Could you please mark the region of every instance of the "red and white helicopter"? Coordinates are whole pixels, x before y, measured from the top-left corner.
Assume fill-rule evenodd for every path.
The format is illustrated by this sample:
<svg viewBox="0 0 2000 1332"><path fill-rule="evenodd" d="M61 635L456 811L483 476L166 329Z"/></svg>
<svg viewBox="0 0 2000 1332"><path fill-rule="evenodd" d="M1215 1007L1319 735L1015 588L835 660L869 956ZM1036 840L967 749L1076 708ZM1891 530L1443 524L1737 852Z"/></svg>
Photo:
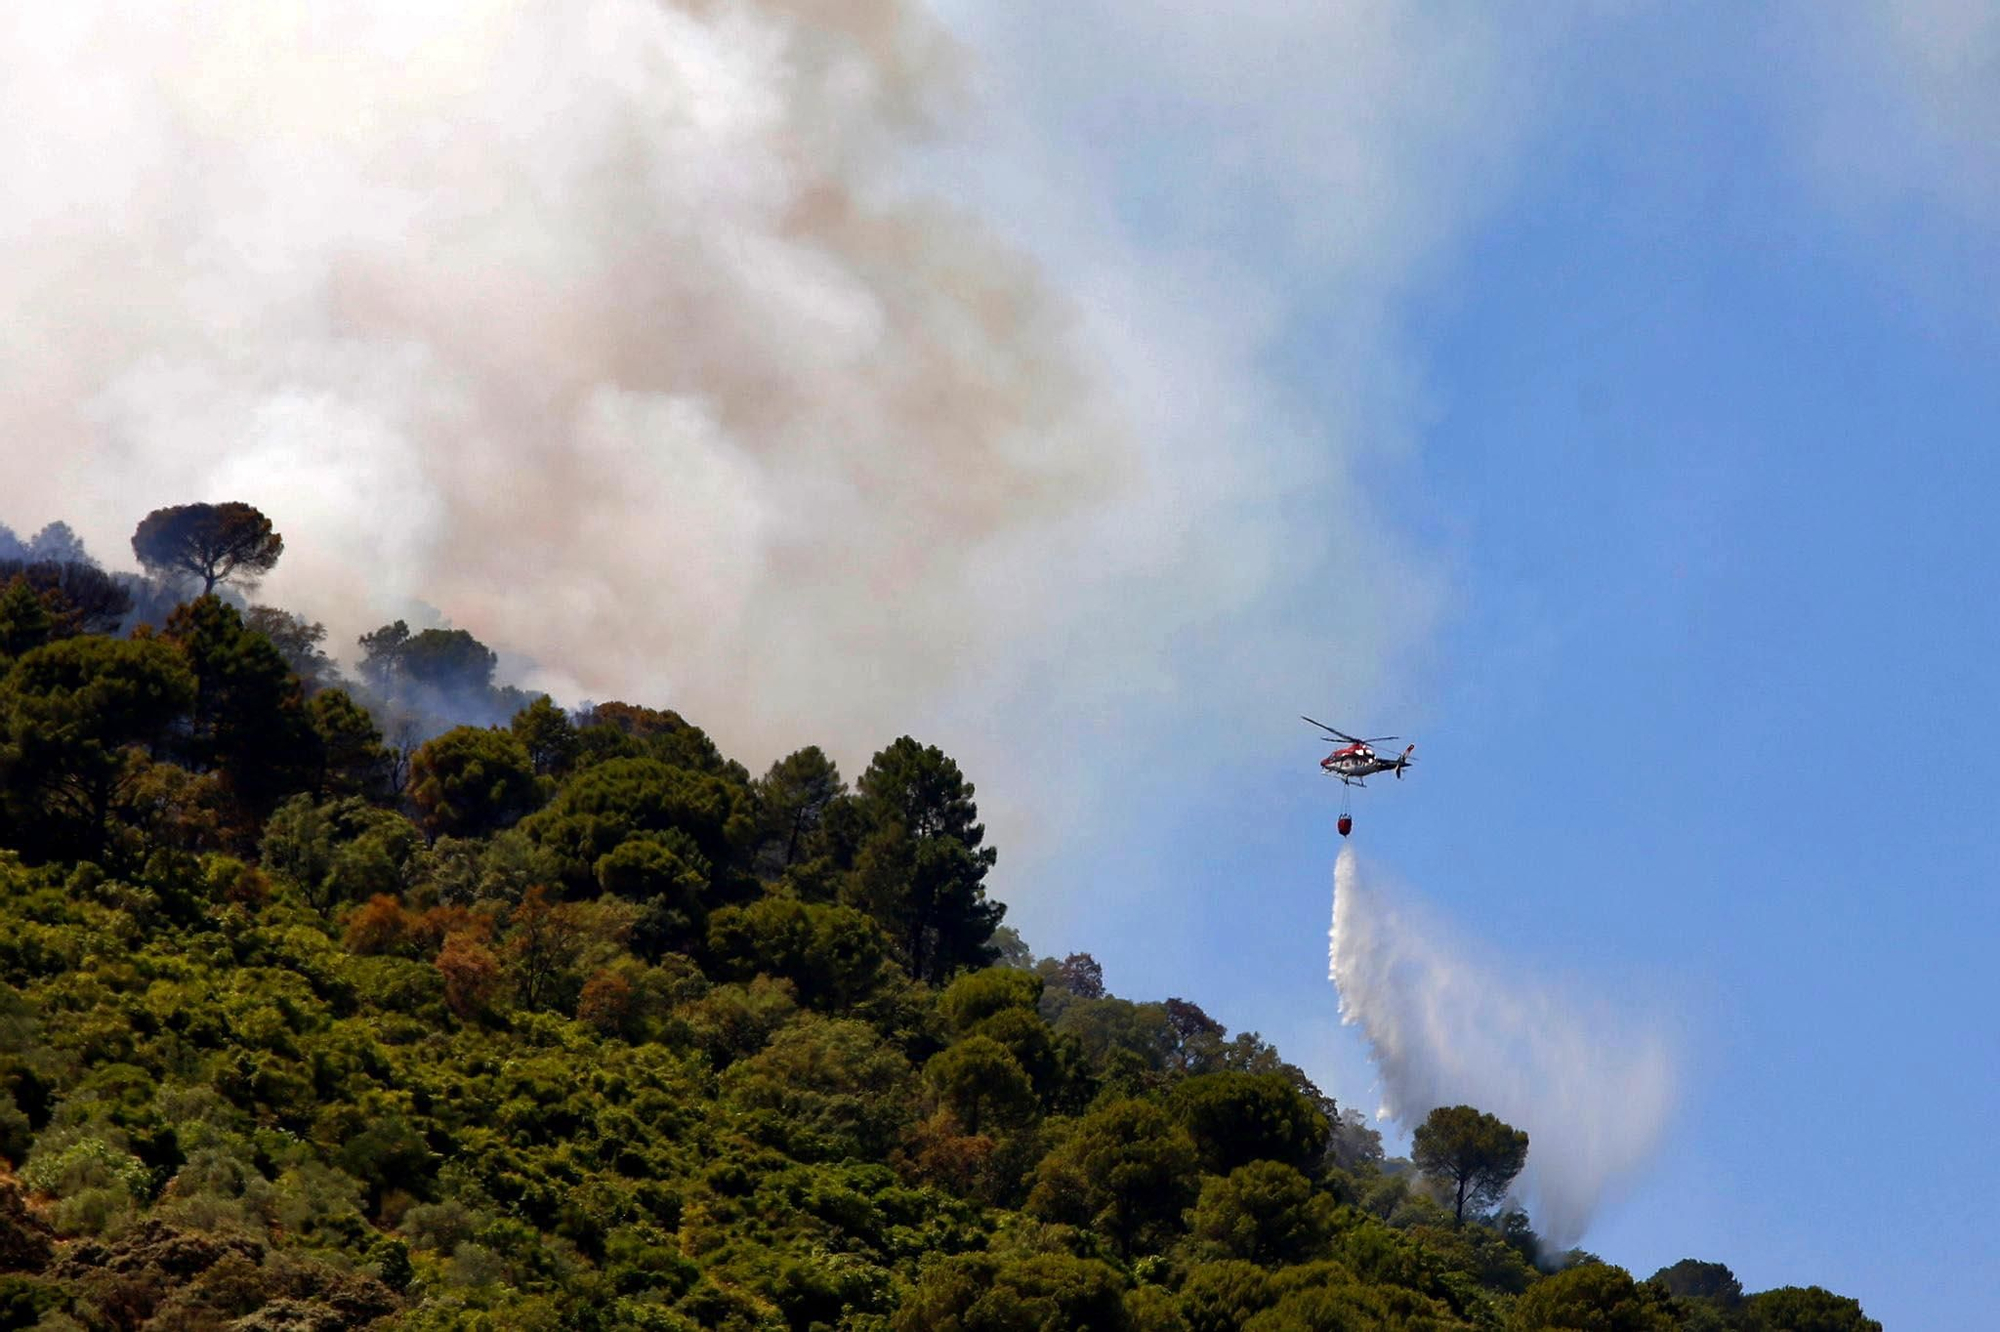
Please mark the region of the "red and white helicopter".
<svg viewBox="0 0 2000 1332"><path fill-rule="evenodd" d="M1400 780L1405 768L1415 761L1410 757L1416 745L1410 744L1398 755L1392 758L1382 757L1371 747L1375 744L1391 742L1400 737L1359 738L1347 734L1301 714L1301 718L1327 734L1322 738L1341 743L1320 762L1323 773L1338 777L1345 787L1365 786L1364 777L1390 771ZM1353 820L1345 798L1336 826L1343 837L1350 833Z"/></svg>

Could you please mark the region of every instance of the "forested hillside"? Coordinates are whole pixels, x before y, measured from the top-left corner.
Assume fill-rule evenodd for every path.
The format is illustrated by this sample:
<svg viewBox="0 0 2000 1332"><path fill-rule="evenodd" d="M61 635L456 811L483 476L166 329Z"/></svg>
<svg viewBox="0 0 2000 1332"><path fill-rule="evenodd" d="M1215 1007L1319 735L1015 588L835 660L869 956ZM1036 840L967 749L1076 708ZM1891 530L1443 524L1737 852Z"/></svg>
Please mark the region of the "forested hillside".
<svg viewBox="0 0 2000 1332"><path fill-rule="evenodd" d="M1288 1332L1293 1329L1871 1329L1856 1303L1808 1286L1747 1295L1722 1264L1685 1261L1644 1280L1586 1255L1541 1253L1528 1218L1503 1200L1515 1131L1473 1111L1435 1116L1413 1162L1383 1161L1378 1136L1254 1033L1229 1034L1192 1000L1114 997L1088 954L1038 959L1003 925L972 782L935 746L890 737L851 782L810 743L754 776L672 709L619 701L567 710L495 684L495 654L464 631L384 626L357 643L358 679L343 678L317 624L232 589L279 558L268 523L191 505L148 516L133 544L151 576L105 573L66 529L0 543L0 1158L0 1329L979 1329ZM1497 1134L1496 1156L1465 1162L1479 1131ZM240 540L236 562L184 537Z"/></svg>

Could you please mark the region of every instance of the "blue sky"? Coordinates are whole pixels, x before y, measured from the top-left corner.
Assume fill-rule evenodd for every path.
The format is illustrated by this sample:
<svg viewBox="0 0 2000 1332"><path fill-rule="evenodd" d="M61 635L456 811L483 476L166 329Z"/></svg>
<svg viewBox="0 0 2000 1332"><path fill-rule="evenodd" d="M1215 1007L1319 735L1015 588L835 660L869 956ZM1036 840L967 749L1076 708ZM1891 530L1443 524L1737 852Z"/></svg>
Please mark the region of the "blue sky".
<svg viewBox="0 0 2000 1332"><path fill-rule="evenodd" d="M577 0L573 5L230 2L175 10L82 0L18 14L0 34L0 235L3 521L24 534L62 517L112 564L150 507L243 498L272 513L288 549L264 596L326 622L337 645L400 614L467 627L565 702L616 697L682 709L755 768L806 742L828 745L850 774L901 731L941 744L973 777L1002 859L992 884L1033 947L1095 952L1118 993L1193 998L1234 1029L1259 1029L1349 1105L1379 1099L1368 1057L1324 977L1336 793L1297 714L1417 740L1419 768L1357 800L1356 847L1499 985L1539 985L1662 1034L1677 1052L1679 1103L1657 1154L1582 1241L1642 1275L1685 1256L1728 1262L1751 1288L1819 1282L1893 1326L1974 1326L1999 1273L1972 1210L2000 1181L1968 1148L2000 1113L1993 1006L1995 715L1991 423L2000 407L2000 17L1960 0L1815 6L1064 3Z"/></svg>
<svg viewBox="0 0 2000 1332"><path fill-rule="evenodd" d="M1685 1256L1729 1262L1749 1288L1816 1283L1856 1297L1889 1326L1973 1326L1997 1272L1972 1209L1997 1180L1968 1150L2000 1112L2000 1033L1986 973L2000 929L1991 816L2000 712L1984 682L1996 652L1993 422L2000 404L1991 157L1958 157L1994 109L1949 80L1996 49L1996 24L1936 7L1897 43L1858 10L1824 32L1798 7L1742 22L1717 9L1593 11L1532 42L1531 94L1497 94L1500 144L1450 154L1467 173L1418 182L1451 216L1414 256L1388 244L1381 282L1358 282L1348 261L1315 269L1288 240L1303 223L1277 184L1298 146L1265 136L1252 102L1311 96L1254 82L1290 60L1256 45L1200 86L1143 83L1116 103L1177 109L1124 128L1092 112L1061 22L1032 35L960 16L984 54L1017 60L1045 152L1119 158L1111 197L1130 245L1160 265L1181 247L1240 266L1262 290L1290 290L1256 359L1268 391L1322 415L1357 484L1317 520L1363 517L1442 594L1434 620L1390 653L1384 677L1343 698L1345 608L1371 596L1337 563L1291 592L1288 608L1323 629L1325 688L1260 699L1277 723L1220 760L1198 697L1185 699L1190 768L1131 776L1136 798L1014 915L1042 951L1090 948L1122 994L1183 993L1304 1060L1345 1103L1373 1105L1366 1056L1353 1032L1333 1028L1322 937L1336 795L1312 770L1320 751L1293 712L1419 740L1414 780L1360 797L1357 845L1430 903L1498 971L1557 978L1579 996L1653 1016L1680 1048L1681 1100L1657 1159L1583 1241L1642 1275ZM1233 126L1249 184L1221 217L1200 216L1216 125ZM1397 386L1358 411L1339 361L1358 346ZM1346 77L1350 32L1299 19L1326 80ZM1102 32L1147 33L1103 6L1086 6ZM1441 121L1476 139L1489 101ZM1390 448L1354 444L1356 423L1387 428ZM1339 199L1295 204L1333 216Z"/></svg>

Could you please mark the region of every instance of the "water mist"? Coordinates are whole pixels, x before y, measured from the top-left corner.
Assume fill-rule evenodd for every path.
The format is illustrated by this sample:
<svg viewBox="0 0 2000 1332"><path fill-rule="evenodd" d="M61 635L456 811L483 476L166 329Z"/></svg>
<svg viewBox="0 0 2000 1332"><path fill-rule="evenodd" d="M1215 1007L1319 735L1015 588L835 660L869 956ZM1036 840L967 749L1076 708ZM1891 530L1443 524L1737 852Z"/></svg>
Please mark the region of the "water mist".
<svg viewBox="0 0 2000 1332"><path fill-rule="evenodd" d="M1673 1062L1662 1034L1505 966L1481 962L1420 913L1415 903L1364 874L1352 847L1343 847L1336 864L1329 974L1339 991L1341 1020L1363 1032L1380 1077L1383 1115L1411 1130L1437 1105L1472 1104L1530 1133L1530 1157L1516 1188L1547 1244L1566 1248L1581 1238L1597 1209L1654 1155L1671 1110L1675 1080Z"/></svg>

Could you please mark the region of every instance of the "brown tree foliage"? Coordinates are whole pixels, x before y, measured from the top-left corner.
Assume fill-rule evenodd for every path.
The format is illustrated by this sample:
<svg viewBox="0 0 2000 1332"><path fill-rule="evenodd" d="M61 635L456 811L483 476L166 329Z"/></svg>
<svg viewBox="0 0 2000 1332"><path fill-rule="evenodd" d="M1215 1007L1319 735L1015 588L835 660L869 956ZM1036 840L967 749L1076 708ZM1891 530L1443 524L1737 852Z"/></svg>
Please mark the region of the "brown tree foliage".
<svg viewBox="0 0 2000 1332"><path fill-rule="evenodd" d="M948 1108L942 1106L910 1128L891 1160L908 1183L935 1185L962 1197L980 1195L991 1191L996 1140L988 1134L968 1134L958 1117Z"/></svg>
<svg viewBox="0 0 2000 1332"><path fill-rule="evenodd" d="M606 1035L624 1034L629 1031L636 1012L636 1000L631 982L619 973L600 969L585 982L580 995L576 1015L578 1020Z"/></svg>
<svg viewBox="0 0 2000 1332"><path fill-rule="evenodd" d="M416 935L412 923L398 899L388 894L375 894L348 916L342 942L350 952L365 955L404 952L413 944Z"/></svg>
<svg viewBox="0 0 2000 1332"><path fill-rule="evenodd" d="M520 998L529 1008L540 1007L563 976L576 965L588 935L575 905L553 901L547 887L537 885L529 890L510 916L511 929L505 947L517 978Z"/></svg>
<svg viewBox="0 0 2000 1332"><path fill-rule="evenodd" d="M474 941L483 944L490 943L495 931L495 921L491 915L457 904L441 904L430 908L410 922L413 943L419 953L432 953L440 949L450 937L462 934Z"/></svg>
<svg viewBox="0 0 2000 1332"><path fill-rule="evenodd" d="M435 963L444 979L446 1004L463 1020L472 1020L487 1011L497 994L502 980L501 966L494 953L469 932L458 932L447 937Z"/></svg>

